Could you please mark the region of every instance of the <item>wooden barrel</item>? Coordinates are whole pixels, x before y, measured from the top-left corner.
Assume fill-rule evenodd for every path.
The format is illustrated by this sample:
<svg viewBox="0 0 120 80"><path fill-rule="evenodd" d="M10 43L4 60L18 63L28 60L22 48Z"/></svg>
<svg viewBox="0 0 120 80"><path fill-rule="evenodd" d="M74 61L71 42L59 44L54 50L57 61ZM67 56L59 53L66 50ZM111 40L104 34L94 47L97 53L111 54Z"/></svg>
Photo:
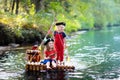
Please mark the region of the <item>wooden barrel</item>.
<svg viewBox="0 0 120 80"><path fill-rule="evenodd" d="M27 60L31 62L39 62L41 58L40 57L40 51L38 50L27 50L26 52L28 56L28 59Z"/></svg>

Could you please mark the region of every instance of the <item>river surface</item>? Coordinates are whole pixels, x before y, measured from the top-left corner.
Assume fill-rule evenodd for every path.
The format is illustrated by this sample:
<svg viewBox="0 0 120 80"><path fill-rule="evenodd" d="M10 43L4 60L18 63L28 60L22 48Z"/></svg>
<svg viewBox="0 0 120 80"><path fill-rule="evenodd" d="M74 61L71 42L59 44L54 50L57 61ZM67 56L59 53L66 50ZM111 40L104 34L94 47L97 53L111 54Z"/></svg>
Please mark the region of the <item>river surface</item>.
<svg viewBox="0 0 120 80"><path fill-rule="evenodd" d="M18 51L14 51L6 52L6 54L4 56L0 57L0 80L120 80L120 28L118 27L114 27L103 30L97 31L91 31L85 32L86 31L78 32L77 32L71 37L67 40L69 56L71 60L66 63L71 64L75 66L75 71L73 72L65 73L61 72L57 73L43 73L33 74L35 73L27 74L25 72L25 50Z"/></svg>

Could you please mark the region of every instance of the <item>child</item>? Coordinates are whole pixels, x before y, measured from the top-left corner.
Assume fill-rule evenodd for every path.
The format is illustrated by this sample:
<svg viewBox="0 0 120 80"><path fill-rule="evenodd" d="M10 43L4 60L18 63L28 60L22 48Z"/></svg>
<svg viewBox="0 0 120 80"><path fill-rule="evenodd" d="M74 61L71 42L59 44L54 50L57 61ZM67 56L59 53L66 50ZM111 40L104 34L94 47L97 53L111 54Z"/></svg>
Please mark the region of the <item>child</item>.
<svg viewBox="0 0 120 80"><path fill-rule="evenodd" d="M59 66L59 64L62 65L63 64L64 54L64 49L66 46L66 38L65 40L66 34L64 33L64 29L66 24L63 22L58 22L60 23L56 23L56 27L57 29L58 30L54 31L54 41L55 39L54 44L55 48L57 52L57 60Z"/></svg>
<svg viewBox="0 0 120 80"><path fill-rule="evenodd" d="M45 46L44 55L45 53L45 59L43 63L46 64L47 68L47 69L51 69L50 65L52 65L53 68L57 67L56 66L56 52L54 48L54 40L50 38L48 39L47 40L44 44Z"/></svg>
<svg viewBox="0 0 120 80"><path fill-rule="evenodd" d="M38 45L36 44L32 46L32 50L38 50Z"/></svg>

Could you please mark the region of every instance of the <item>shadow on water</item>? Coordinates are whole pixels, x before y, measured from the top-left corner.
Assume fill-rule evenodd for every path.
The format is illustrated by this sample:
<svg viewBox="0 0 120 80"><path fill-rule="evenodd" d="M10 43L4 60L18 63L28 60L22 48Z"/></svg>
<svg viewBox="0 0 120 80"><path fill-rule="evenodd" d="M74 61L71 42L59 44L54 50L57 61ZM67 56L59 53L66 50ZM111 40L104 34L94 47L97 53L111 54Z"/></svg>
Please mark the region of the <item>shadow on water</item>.
<svg viewBox="0 0 120 80"><path fill-rule="evenodd" d="M94 80L92 77L85 75L82 74L77 72L78 73L73 72L75 73L71 72L73 73L63 72L48 72L44 73L36 72L25 72L25 76L24 79L27 80ZM84 77L83 78L83 76L84 76Z"/></svg>

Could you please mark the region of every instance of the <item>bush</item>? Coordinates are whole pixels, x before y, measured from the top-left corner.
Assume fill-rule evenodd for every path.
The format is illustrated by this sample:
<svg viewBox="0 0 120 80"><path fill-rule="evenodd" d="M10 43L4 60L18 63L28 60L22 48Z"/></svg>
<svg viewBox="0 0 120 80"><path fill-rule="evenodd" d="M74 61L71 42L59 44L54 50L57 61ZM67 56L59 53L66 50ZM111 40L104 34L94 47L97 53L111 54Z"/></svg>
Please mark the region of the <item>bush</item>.
<svg viewBox="0 0 120 80"><path fill-rule="evenodd" d="M13 31L12 33L12 29L7 25L0 23L0 37L1 41L0 39L0 45L7 45L7 44L15 42L15 38L14 37L15 35Z"/></svg>
<svg viewBox="0 0 120 80"><path fill-rule="evenodd" d="M41 42L42 38L44 37L43 33L38 30L40 29L32 28L34 27L28 28L25 27L20 29L20 33L22 34L18 35L15 31L16 30L13 30L10 26L2 24L1 22L0 24L0 37L1 41L0 39L0 45L8 45L10 43L27 44L28 42L30 44L35 42L36 41Z"/></svg>

